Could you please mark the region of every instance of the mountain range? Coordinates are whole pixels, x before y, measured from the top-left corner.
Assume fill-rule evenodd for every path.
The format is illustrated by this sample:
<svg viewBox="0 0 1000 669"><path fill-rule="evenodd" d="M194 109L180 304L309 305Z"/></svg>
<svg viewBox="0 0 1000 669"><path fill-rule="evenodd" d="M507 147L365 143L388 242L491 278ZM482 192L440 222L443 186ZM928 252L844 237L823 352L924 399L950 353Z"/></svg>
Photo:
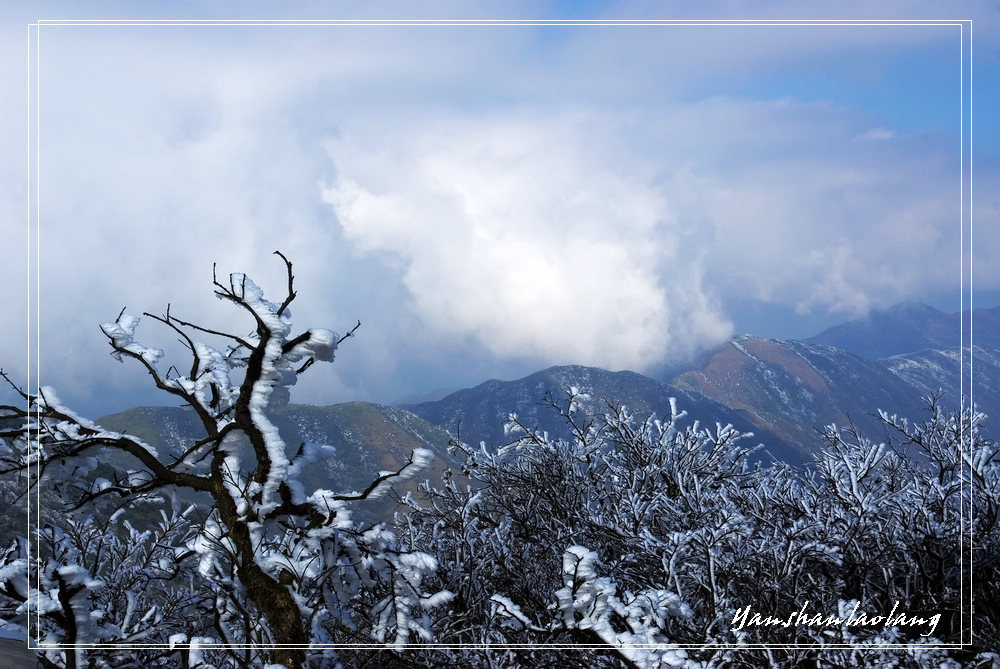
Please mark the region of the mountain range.
<svg viewBox="0 0 1000 669"><path fill-rule="evenodd" d="M455 392L440 400L405 406L407 410L429 422L441 426L470 444L500 445L512 439L505 434L504 426L512 412L523 425L547 432L553 436L566 436L566 423L553 408L545 405L545 398L565 406L567 388L576 387L585 396L580 402L582 409L599 414L607 410L609 403L624 405L641 420L653 413L662 418L669 410L670 398L676 398L678 409L687 413L681 425L697 420L705 427L730 424L741 432L753 432L775 458L797 462L801 460L797 449L777 433L763 426L757 427L746 412L723 403L703 393L686 389L630 371L614 372L598 368L581 366L560 366L546 369L514 381L491 380L472 388Z"/></svg>
<svg viewBox="0 0 1000 669"><path fill-rule="evenodd" d="M290 404L273 418L292 451L304 440L334 445L337 455L311 472L312 484L360 491L379 471L398 467L417 445L432 449L438 456L432 478L455 462L446 449L453 436L469 444L495 447L510 440L503 427L513 413L522 424L560 436L567 434L564 421L542 401L564 402L567 388L577 387L585 408L600 413L608 403L626 405L640 418L668 413L670 397L687 418L709 428L720 422L754 434L752 443L762 443L764 456L796 464L806 461L821 443L820 430L827 424L854 425L878 440L882 433L873 415L877 408L919 421L926 413L923 398L940 390L945 407L958 407L963 389L985 413L996 415L1000 409L1000 389L992 379L1000 379L1000 308L950 315L923 304L907 304L872 312L869 316L839 325L806 340L777 340L741 335L702 355L666 378L657 379L630 371L614 371L574 365L548 368L514 381L491 380L435 400L393 407L357 402L326 407ZM183 408L140 407L97 420L110 429L132 433L171 453L197 431L196 419ZM968 346L970 321L973 346Z"/></svg>

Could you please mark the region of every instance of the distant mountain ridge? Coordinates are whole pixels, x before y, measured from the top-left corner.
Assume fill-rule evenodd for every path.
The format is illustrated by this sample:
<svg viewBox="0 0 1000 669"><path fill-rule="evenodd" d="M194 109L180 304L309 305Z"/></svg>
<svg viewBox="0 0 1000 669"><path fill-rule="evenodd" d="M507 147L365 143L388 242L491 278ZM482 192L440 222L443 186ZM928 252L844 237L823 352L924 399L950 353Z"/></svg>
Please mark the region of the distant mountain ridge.
<svg viewBox="0 0 1000 669"><path fill-rule="evenodd" d="M947 314L933 307L919 303L909 303L872 311L865 317L832 327L813 337L806 339L806 343L833 346L869 359L877 359L926 350L957 350L963 343L963 316L966 322L964 327L965 345L970 344L968 323L971 315L971 344L984 349L1000 349L1000 307Z"/></svg>
<svg viewBox="0 0 1000 669"><path fill-rule="evenodd" d="M1000 390L992 380L1000 377L1000 308L948 314L924 304L910 303L873 311L867 316L828 329L810 339L781 341L741 336L702 357L694 367L670 379L677 385L701 392L728 405L746 409L758 425L769 427L788 439L802 443L815 442L816 431L824 425L853 423L877 439L882 431L872 414L879 409L915 420L924 417L925 397L940 394L945 407L956 408L969 393L979 409L1000 419ZM968 342L970 321L974 346L962 349L962 340Z"/></svg>
<svg viewBox="0 0 1000 669"><path fill-rule="evenodd" d="M806 341L826 342L862 356L871 357L918 390L923 396L942 391L945 399L957 403L960 398L970 399L980 410L1000 421L1000 327L1000 307L974 309L960 313L945 313L923 304L907 304L874 311L866 317L831 328ZM901 336L892 337L893 331L905 333Z"/></svg>
<svg viewBox="0 0 1000 669"><path fill-rule="evenodd" d="M915 388L924 396L942 392L945 399L953 402L964 394L968 396L977 408L994 419L987 424L987 432L996 432L991 426L994 421L1000 421L1000 348L983 348L974 345L964 356L958 349L930 349L885 358L879 361L895 374Z"/></svg>
<svg viewBox="0 0 1000 669"><path fill-rule="evenodd" d="M679 386L702 393L724 404L745 410L756 425L768 428L787 440L805 447L818 445L820 430L826 425L833 423L843 426L852 423L872 434L878 428L872 414L877 408L907 416L917 416L922 410L921 398L912 386L881 364L834 347L811 344L796 340L784 341L741 336L717 349L701 366L678 375L672 381Z"/></svg>
<svg viewBox="0 0 1000 669"><path fill-rule="evenodd" d="M1000 376L1000 309L978 309L971 313L974 346L964 355L959 347L962 314L946 314L927 305L911 304L873 312L867 317L839 325L805 340L774 340L742 335L703 355L663 380L628 371L613 371L577 365L551 367L512 381L493 380L433 400L393 407L359 402L323 407L291 404L272 417L292 453L303 440L335 446L336 456L311 471L309 485L359 491L381 470L398 468L416 446L429 447L438 457L429 478L434 479L443 467L457 463L446 451L452 435L467 443L495 447L510 441L503 428L512 412L526 425L565 437L567 428L555 411L543 406L544 397L561 403L571 386L588 395L583 408L600 415L608 402L626 405L640 418L668 412L671 397L691 420L712 428L718 422L755 435L747 445L762 443L770 456L796 465L807 459L821 443L820 430L829 423L856 425L877 440L882 432L872 414L879 408L917 421L924 416L923 398L941 389L945 406L955 407L971 387L977 407L1000 420ZM198 433L196 418L183 408L139 407L96 421L111 429L127 431L172 454Z"/></svg>
<svg viewBox="0 0 1000 669"><path fill-rule="evenodd" d="M558 403L563 401L566 389L573 386L590 398L582 402L584 408L599 414L606 410L606 402L624 404L642 420L652 414L662 417L669 409L670 398L676 398L678 409L687 412L687 422L698 420L704 427L714 427L715 423L731 424L740 431L754 433L753 443L763 442L774 458L796 462L800 461L802 455L795 444L787 441L778 434L762 426L757 426L738 408L732 408L698 392L692 392L631 371L614 372L594 367L572 365L551 367L514 381L489 380L475 387L455 392L441 400L403 407L415 414L460 436L462 441L472 444L483 442L494 447L511 441L502 429L510 413L516 413L520 421L529 426L547 431L554 436L564 436L567 428L555 411L543 406L542 401L547 395Z"/></svg>
<svg viewBox="0 0 1000 669"><path fill-rule="evenodd" d="M963 377L961 343L962 314L947 314L926 305L914 303L871 312L869 316L834 327L806 340L775 340L742 335L705 354L667 378L658 380L629 371L615 372L580 366L553 367L513 381L492 380L433 401L405 406L409 410L473 443L502 444L507 440L501 428L512 411L525 423L560 435L562 429L553 413L538 410L546 393L559 400L565 387L576 386L593 396L591 409L602 410L593 400L611 400L628 405L640 416L664 413L672 396L693 418L709 425L719 421L753 433L775 456L793 463L800 462L821 444L820 431L828 424L855 425L877 440L882 430L874 414L879 409L915 420L924 417L924 398L941 390L945 406L957 407L961 398L960 379L972 379L973 397L981 411L1000 416L1000 386L991 380L1000 377L1000 308L975 310L971 315L975 345L966 356Z"/></svg>

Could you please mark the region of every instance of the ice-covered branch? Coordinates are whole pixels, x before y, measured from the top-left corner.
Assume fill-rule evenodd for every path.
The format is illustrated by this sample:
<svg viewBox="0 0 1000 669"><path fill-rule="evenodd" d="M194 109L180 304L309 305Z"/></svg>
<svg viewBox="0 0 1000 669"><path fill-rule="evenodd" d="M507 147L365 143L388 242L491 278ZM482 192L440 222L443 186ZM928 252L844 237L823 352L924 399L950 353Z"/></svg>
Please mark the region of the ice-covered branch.
<svg viewBox="0 0 1000 669"><path fill-rule="evenodd" d="M395 472L382 472L365 490L360 493L337 495L333 498L342 501L355 501L367 499L378 499L387 493L394 484L404 482L426 470L433 458L433 454L430 450L423 448L417 448L412 451L408 462Z"/></svg>

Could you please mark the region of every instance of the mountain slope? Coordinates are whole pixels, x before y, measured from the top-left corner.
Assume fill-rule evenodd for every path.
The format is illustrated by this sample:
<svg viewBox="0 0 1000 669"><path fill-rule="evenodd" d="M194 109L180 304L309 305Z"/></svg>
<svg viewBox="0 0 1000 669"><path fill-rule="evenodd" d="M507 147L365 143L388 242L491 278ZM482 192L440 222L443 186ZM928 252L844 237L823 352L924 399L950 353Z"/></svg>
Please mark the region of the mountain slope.
<svg viewBox="0 0 1000 669"><path fill-rule="evenodd" d="M867 317L834 327L810 339L810 343L825 342L874 360L911 386L920 397L941 393L946 406L956 407L962 399L970 396L979 410L1000 420L1000 389L994 381L1000 374L1000 307L947 314L927 306L910 304L874 311ZM994 431L993 420L985 424L986 433Z"/></svg>
<svg viewBox="0 0 1000 669"><path fill-rule="evenodd" d="M302 442L322 443L336 448L333 457L308 468L304 483L307 490L323 487L346 493L363 490L382 470L395 470L407 461L412 450L418 447L428 448L436 455L430 470L418 479L438 479L445 466L457 464L447 452L449 434L403 409L359 402L330 406L290 405L272 414L271 418L285 442L289 455L293 455ZM96 422L106 428L135 435L155 447L163 454L175 455L202 435L197 418L191 410L177 407L138 407L120 413L100 418ZM376 515L386 512L391 506L390 500L379 503ZM400 488L400 492L414 487L412 482ZM360 517L371 518L371 514L362 513Z"/></svg>
<svg viewBox="0 0 1000 669"><path fill-rule="evenodd" d="M958 349L948 349L942 350L930 349L888 357L878 361L900 378L910 384L923 396L941 393L946 406L955 406L963 395L969 395L971 382L971 399L979 410L994 418L985 426L988 433L993 430L992 424L1000 418L1000 349L985 349L973 345L967 355L961 356Z"/></svg>
<svg viewBox="0 0 1000 669"><path fill-rule="evenodd" d="M273 417L292 453L303 440L336 446L337 454L311 473L315 479L307 484L347 490L360 490L381 470L398 468L415 446L428 446L438 455L436 470L450 461L446 449L450 431L467 443L495 446L510 441L502 429L510 413L516 413L522 423L564 437L568 430L556 412L542 405L547 396L560 403L571 385L591 397L584 403L587 410L600 414L608 402L628 405L639 417L666 414L672 396L689 418L708 426L730 423L740 431L756 433L753 442L762 442L773 457L793 463L803 462L820 443L820 429L831 423L856 425L878 440L882 429L872 415L878 408L914 419L923 418L923 397L942 389L946 407L959 404L962 380L972 379L974 401L988 414L1000 413L1000 369L1000 308L976 311L971 314L975 346L964 365L958 350L962 314L946 314L926 305L910 304L873 312L869 317L840 325L805 341L783 341L741 336L710 352L663 382L632 372L615 372L584 366L553 367L513 381L492 380L436 400L396 408L354 402L328 407L291 405ZM98 421L112 429L124 429L174 453L198 431L194 417L184 409L136 408Z"/></svg>
<svg viewBox="0 0 1000 669"><path fill-rule="evenodd" d="M871 414L878 408L908 416L917 415L921 410L920 394L909 384L884 366L833 347L816 345L794 340L784 341L741 336L720 347L704 358L698 366L671 379L676 385L703 393L724 404L745 411L754 423L810 450L820 443L819 430L831 423L845 425L853 423L870 432L878 428Z"/></svg>
<svg viewBox="0 0 1000 669"><path fill-rule="evenodd" d="M986 415L1000 414L1000 389L992 380L1000 377L1000 307L950 315L923 304L905 304L871 312L867 317L838 325L804 341L759 339L745 334L709 353L690 368L668 380L674 384L703 393L723 403L746 412L756 425L775 431L785 439L805 445L817 443L817 429L831 423L842 425L852 422L875 439L881 438L882 428L872 414L879 409L918 420L925 416L925 397L939 393L946 409L956 408L971 386L973 399ZM975 346L961 350L962 332L968 342L970 318Z"/></svg>
<svg viewBox="0 0 1000 669"><path fill-rule="evenodd" d="M938 350L958 349L962 345L963 329L963 313L965 318L965 345L969 344L969 312L947 314L927 305L910 303L872 311L868 316L835 326L804 341L808 343L833 346L872 360L929 349ZM1000 307L989 309L976 309L971 312L972 344L984 349L1000 349Z"/></svg>
<svg viewBox="0 0 1000 669"><path fill-rule="evenodd" d="M739 431L754 432L752 443L763 443L773 457L793 462L801 461L802 454L796 446L768 430L754 425L740 410L735 410L697 392L676 387L630 371L612 372L598 368L573 365L552 367L513 381L490 380L475 387L455 392L440 400L404 407L417 415L456 434L466 443L494 446L510 442L503 429L510 413L515 413L523 424L547 431L554 436L567 436L566 426L556 412L542 405L547 395L558 403L565 399L565 391L573 385L590 397L582 403L585 409L600 413L606 409L606 402L624 404L642 419L653 413L661 417L669 410L670 397L676 398L678 409L687 412L686 422L698 420L705 426L730 423Z"/></svg>

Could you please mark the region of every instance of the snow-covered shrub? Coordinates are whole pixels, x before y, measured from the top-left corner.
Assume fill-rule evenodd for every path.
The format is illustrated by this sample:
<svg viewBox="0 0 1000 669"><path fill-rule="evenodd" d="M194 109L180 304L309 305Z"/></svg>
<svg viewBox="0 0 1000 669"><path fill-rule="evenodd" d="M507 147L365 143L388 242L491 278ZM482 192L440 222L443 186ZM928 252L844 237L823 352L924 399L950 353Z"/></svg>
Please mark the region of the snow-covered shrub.
<svg viewBox="0 0 1000 669"><path fill-rule="evenodd" d="M803 666L879 665L905 667L988 661L988 656L975 654L1000 643L993 593L998 585L998 460L996 446L979 435L980 414L967 410L948 416L931 400L929 419L916 425L882 413L887 442L874 444L856 431L830 427L814 462L799 470L779 463L753 464L747 438L727 426L679 428L682 415L672 403L665 418L639 420L623 407L611 405L603 416L582 415L575 388L562 403L548 402L566 421L569 438L553 439L510 417L509 432L515 440L498 448L453 446L466 454L462 472L448 472L439 485L426 484L399 526L411 545L439 556L438 584L456 595L435 621L442 642L476 648L427 658L428 666L446 660L476 666L558 663L562 666ZM965 594L976 602L976 649L953 655L941 644L961 642L961 535L970 539L976 582L965 581ZM850 611L892 614L893 624L868 624Z"/></svg>

